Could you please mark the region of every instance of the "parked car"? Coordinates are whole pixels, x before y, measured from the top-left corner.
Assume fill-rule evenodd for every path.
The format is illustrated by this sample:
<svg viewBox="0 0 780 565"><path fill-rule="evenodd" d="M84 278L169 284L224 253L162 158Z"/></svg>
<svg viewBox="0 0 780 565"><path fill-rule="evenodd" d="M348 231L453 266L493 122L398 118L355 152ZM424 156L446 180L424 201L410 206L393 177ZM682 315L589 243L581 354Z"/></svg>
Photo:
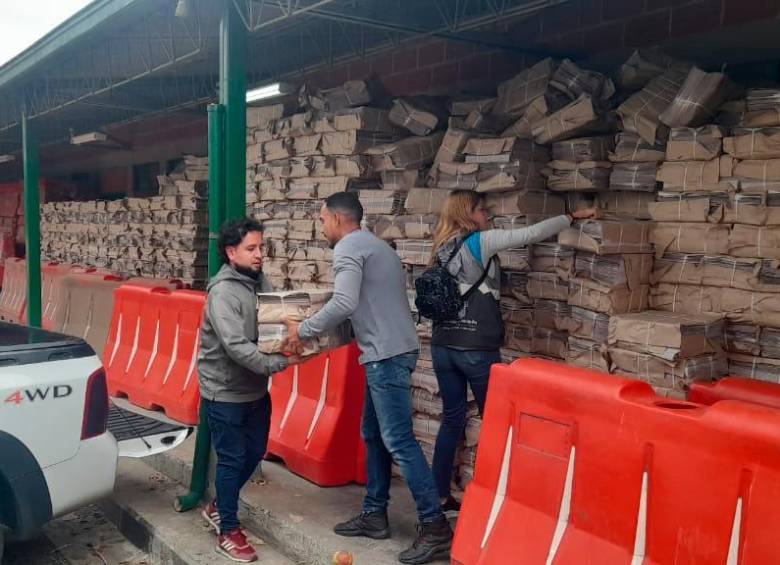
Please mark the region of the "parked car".
<svg viewBox="0 0 780 565"><path fill-rule="evenodd" d="M22 540L36 536L49 520L110 495L114 487L118 456L141 457L170 449L185 440L192 428L128 411L113 405L108 398L105 370L91 347L81 339L0 321L0 560L5 539Z"/></svg>

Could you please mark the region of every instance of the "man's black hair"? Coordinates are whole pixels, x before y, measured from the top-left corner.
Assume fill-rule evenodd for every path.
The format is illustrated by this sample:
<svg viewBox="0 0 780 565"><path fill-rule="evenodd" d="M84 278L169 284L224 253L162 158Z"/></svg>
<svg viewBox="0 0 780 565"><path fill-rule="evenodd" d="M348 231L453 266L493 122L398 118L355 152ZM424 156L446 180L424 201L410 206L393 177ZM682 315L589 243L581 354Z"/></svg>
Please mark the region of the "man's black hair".
<svg viewBox="0 0 780 565"><path fill-rule="evenodd" d="M217 242L219 254L222 262L228 264L229 260L226 253L226 248L230 246L238 246L247 234L253 232L258 232L262 233L264 230L264 226L255 220L250 218L245 217L226 221L221 227Z"/></svg>
<svg viewBox="0 0 780 565"><path fill-rule="evenodd" d="M363 207L355 193L347 192L338 192L331 195L325 199L325 205L330 212L342 214L347 217L355 223L359 225L362 220L364 212Z"/></svg>

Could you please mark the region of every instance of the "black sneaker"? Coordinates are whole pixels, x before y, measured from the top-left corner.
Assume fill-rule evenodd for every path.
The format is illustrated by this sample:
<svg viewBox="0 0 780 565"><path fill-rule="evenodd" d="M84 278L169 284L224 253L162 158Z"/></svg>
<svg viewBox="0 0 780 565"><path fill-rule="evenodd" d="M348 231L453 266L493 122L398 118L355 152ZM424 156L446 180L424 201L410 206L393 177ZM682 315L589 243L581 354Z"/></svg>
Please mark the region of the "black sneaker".
<svg viewBox="0 0 780 565"><path fill-rule="evenodd" d="M386 539L390 537L390 532L389 525L386 513L376 512L363 512L349 521L338 524L334 527L334 532L339 535L347 537L356 537L361 536L373 539Z"/></svg>
<svg viewBox="0 0 780 565"><path fill-rule="evenodd" d="M449 518L455 517L459 514L461 507L461 503L459 502L450 495L445 502L441 505L441 509L444 514Z"/></svg>
<svg viewBox="0 0 780 565"><path fill-rule="evenodd" d="M401 563L409 565L425 564L440 558L449 558L453 537L453 532L446 517L442 515L432 522L418 525L418 536L410 548L400 553L398 558Z"/></svg>

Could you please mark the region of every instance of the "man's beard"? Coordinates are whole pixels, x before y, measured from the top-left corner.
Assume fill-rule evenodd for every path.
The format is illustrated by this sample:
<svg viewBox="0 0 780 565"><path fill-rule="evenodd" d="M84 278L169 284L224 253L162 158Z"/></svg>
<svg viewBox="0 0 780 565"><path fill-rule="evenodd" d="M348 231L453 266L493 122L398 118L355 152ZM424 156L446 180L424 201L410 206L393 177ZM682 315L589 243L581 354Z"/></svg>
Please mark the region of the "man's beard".
<svg viewBox="0 0 780 565"><path fill-rule="evenodd" d="M237 265L234 267L237 272L250 278L254 280L254 281L258 281L262 273L262 268L257 271L244 267Z"/></svg>
<svg viewBox="0 0 780 565"><path fill-rule="evenodd" d="M330 237L324 234L323 235L323 236L326 240L328 244L330 249L334 249L339 240L338 239L334 237Z"/></svg>

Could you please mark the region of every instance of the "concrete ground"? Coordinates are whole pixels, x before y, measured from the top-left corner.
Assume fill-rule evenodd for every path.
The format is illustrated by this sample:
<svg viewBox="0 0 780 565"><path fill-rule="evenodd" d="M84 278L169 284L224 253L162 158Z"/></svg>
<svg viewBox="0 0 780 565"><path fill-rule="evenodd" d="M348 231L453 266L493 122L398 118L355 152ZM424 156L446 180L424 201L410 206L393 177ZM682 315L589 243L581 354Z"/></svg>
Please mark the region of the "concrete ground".
<svg viewBox="0 0 780 565"><path fill-rule="evenodd" d="M184 513L178 513L173 510L173 497L183 489L176 482L137 459L121 459L114 497L101 504L102 511L117 527L120 532L137 546L143 548L149 553L149 563L171 565L196 565L227 564L232 562L215 552L216 534L206 526L199 509ZM294 565L294 561L289 560L250 531L248 538L258 551L258 565Z"/></svg>
<svg viewBox="0 0 780 565"><path fill-rule="evenodd" d="M243 489L240 502L240 516L243 526L255 536L262 564L332 565L333 553L343 550L353 553L355 565L393 565L398 563L397 554L411 544L416 534L416 512L410 493L402 481L394 481L391 491L392 500L389 514L393 538L385 540L340 537L332 532L334 523L350 518L360 511L364 488L358 485L330 488L321 488L289 472L283 465L265 461L262 466L266 485L252 479ZM180 514L173 511L174 496L185 492L190 478L194 438L190 438L181 446L164 454L141 460L121 460L116 495L103 509L124 535L142 547L147 547L154 562L203 564L228 562L213 553L214 535L206 529L200 516L200 509ZM159 561L160 556L166 553L171 555L171 561ZM141 533L133 534L132 529L140 529ZM187 552L176 560L172 557Z"/></svg>
<svg viewBox="0 0 780 565"><path fill-rule="evenodd" d="M9 544L1 561L5 565L149 565L154 563L145 551L130 543L105 516L101 509L95 506L89 506L55 520L45 526L41 535L29 541Z"/></svg>

